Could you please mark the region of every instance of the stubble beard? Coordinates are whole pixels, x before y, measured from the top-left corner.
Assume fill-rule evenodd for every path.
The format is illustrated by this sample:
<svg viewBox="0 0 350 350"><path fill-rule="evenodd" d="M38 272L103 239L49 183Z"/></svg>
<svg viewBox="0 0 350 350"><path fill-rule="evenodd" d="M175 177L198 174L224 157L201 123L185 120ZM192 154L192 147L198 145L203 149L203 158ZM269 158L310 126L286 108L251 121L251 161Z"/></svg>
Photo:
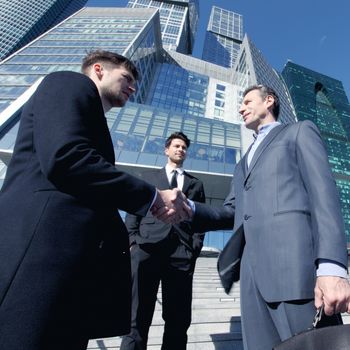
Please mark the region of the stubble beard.
<svg viewBox="0 0 350 350"><path fill-rule="evenodd" d="M118 94L114 92L109 89L105 89L105 91L103 91L104 95L105 98L112 107L124 107L125 103L126 105L127 100L124 99L121 92Z"/></svg>

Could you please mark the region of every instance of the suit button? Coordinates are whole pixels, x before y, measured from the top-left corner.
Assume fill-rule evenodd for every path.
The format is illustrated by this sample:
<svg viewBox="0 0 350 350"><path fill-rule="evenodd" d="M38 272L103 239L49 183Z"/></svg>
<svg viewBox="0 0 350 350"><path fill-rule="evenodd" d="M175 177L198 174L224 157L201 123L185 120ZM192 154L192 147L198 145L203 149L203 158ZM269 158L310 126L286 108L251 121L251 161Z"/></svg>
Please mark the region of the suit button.
<svg viewBox="0 0 350 350"><path fill-rule="evenodd" d="M244 214L244 220L248 220L251 216L246 214L245 216Z"/></svg>

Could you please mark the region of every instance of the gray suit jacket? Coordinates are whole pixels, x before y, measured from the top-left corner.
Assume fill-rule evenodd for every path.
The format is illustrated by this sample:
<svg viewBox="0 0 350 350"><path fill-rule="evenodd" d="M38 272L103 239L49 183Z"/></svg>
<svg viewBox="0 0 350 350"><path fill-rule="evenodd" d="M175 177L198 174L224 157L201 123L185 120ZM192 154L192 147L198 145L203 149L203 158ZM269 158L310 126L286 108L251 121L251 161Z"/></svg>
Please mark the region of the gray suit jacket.
<svg viewBox="0 0 350 350"><path fill-rule="evenodd" d="M257 285L264 299L269 302L289 300L308 299L314 297L315 272L318 259L330 259L347 267L346 240L338 193L329 165L327 153L317 127L310 120L286 126L281 125L271 130L255 152L249 168L246 166L246 155L236 166L230 192L222 208L214 208L196 203L196 211L193 221L194 229L199 230L211 230L230 227L230 216L234 218L234 231L243 230L245 241L244 253L252 268Z"/></svg>

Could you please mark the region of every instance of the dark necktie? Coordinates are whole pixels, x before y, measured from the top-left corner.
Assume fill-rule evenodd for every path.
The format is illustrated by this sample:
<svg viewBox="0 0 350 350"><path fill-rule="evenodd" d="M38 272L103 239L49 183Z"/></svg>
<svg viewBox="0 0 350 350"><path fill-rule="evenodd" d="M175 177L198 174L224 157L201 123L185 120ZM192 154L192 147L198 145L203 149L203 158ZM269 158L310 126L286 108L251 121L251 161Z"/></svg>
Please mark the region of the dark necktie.
<svg viewBox="0 0 350 350"><path fill-rule="evenodd" d="M176 188L177 188L178 185L177 180L177 171L175 170L173 170L173 174L170 182L170 187L171 189Z"/></svg>

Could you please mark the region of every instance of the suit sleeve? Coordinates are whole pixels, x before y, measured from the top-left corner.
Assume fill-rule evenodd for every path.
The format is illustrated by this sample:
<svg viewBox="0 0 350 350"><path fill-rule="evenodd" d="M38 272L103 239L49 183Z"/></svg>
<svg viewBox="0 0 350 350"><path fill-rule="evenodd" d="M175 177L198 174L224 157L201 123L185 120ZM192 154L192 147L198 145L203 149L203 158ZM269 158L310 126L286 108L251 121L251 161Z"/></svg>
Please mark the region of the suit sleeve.
<svg viewBox="0 0 350 350"><path fill-rule="evenodd" d="M194 200L201 203L205 203L206 200L204 187L202 182L200 180L199 184L199 188L197 192L196 191L196 196L195 196L196 198Z"/></svg>
<svg viewBox="0 0 350 350"><path fill-rule="evenodd" d="M328 158L326 149L317 127L311 121L305 121L301 123L296 143L297 158L300 171L310 202L310 208L314 235L315 253L316 259L328 259L339 263L346 267L347 265L347 258L345 232L341 211L338 191L328 162Z"/></svg>
<svg viewBox="0 0 350 350"><path fill-rule="evenodd" d="M203 203L195 202L195 213L192 220L192 226L193 230L197 232L201 232L219 230L227 230L232 229L234 224L235 204L235 196L234 191L233 180L232 178L230 191L224 202L223 206L212 206Z"/></svg>
<svg viewBox="0 0 350 350"><path fill-rule="evenodd" d="M91 203L93 206L117 208L139 215L146 215L154 196L155 187L124 172L120 171L99 152L95 146L97 142L96 137L109 137L108 128L100 132L96 130L97 126L104 126L105 122L96 123L104 117L100 99L95 85L87 76L70 72L61 72L48 75L36 90L33 110L34 116L34 139L35 151L40 163L42 174L61 191L73 195Z"/></svg>
<svg viewBox="0 0 350 350"><path fill-rule="evenodd" d="M189 223L191 227L190 232L192 232L193 242L193 244L195 251L197 247L198 255L199 253L201 248L202 248L205 235L205 232L195 232L194 227L193 228L191 223ZM199 180L198 179L196 186L197 187L193 197L193 200L198 202L201 203L205 203L206 198L205 197L205 193L203 183Z"/></svg>
<svg viewBox="0 0 350 350"><path fill-rule="evenodd" d="M129 244L130 246L136 243L136 237L139 233L139 230L142 217L140 216L129 214L127 212L125 219L125 224L129 234Z"/></svg>

